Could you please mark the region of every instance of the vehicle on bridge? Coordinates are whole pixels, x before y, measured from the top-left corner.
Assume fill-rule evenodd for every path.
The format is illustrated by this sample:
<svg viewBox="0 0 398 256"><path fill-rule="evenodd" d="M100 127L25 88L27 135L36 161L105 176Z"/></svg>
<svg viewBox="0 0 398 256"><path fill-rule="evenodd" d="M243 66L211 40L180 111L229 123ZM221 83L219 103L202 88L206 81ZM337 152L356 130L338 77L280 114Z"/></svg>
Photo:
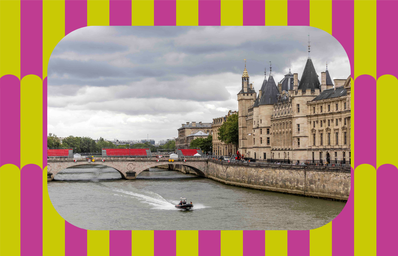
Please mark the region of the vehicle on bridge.
<svg viewBox="0 0 398 256"><path fill-rule="evenodd" d="M186 198L182 198L181 196L180 201L181 202L177 205L174 206L177 208L183 210L191 210L189 209L193 208L193 206L192 202L188 203L186 202Z"/></svg>

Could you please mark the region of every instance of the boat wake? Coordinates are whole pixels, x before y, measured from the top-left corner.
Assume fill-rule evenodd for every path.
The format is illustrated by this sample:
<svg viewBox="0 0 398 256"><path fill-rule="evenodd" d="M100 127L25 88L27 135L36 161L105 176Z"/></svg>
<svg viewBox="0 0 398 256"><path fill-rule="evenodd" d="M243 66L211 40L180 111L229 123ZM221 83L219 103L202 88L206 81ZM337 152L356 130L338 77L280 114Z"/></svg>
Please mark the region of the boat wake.
<svg viewBox="0 0 398 256"><path fill-rule="evenodd" d="M149 191L140 191L140 193L129 191L128 191L121 189L112 189L112 191L119 193L123 195L127 195L129 197L135 198L141 202L149 205L152 206L152 209L163 210L180 210L176 208L175 209L175 205L179 203L179 201L169 200L168 200L164 198L160 195L156 193ZM202 204L194 203L194 209L200 209L209 208ZM116 196L121 196L118 194L113 194Z"/></svg>

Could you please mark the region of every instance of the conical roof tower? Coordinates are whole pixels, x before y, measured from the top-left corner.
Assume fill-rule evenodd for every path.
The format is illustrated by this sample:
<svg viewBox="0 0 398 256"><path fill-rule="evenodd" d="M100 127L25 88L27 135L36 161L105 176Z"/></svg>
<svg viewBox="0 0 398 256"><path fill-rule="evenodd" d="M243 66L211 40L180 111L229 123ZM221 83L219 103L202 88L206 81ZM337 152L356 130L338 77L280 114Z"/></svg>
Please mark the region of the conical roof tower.
<svg viewBox="0 0 398 256"><path fill-rule="evenodd" d="M308 45L308 58L304 69L303 74L299 83L298 89L300 90L300 89L304 91L308 89L312 89L310 90L313 91L316 89L320 89L320 84L317 73L316 72L314 66L310 57L310 42Z"/></svg>
<svg viewBox="0 0 398 256"><path fill-rule="evenodd" d="M268 80L268 81L263 83L262 92L262 96L260 100L259 105L270 105L277 103L279 92L278 88L276 84L272 75L272 67L270 67L270 74Z"/></svg>

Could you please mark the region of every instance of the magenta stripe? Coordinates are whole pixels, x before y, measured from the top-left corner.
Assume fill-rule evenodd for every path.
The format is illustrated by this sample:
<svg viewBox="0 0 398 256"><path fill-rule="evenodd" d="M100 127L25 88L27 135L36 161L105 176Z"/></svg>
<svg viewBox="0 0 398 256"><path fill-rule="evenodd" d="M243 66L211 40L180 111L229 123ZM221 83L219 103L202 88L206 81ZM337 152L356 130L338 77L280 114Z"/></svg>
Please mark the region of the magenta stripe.
<svg viewBox="0 0 398 256"><path fill-rule="evenodd" d="M398 221L398 208L397 201L398 189L396 183L398 179L398 171L396 167L392 165L381 165L377 171L377 255L398 255L397 239Z"/></svg>
<svg viewBox="0 0 398 256"><path fill-rule="evenodd" d="M288 256L309 256L310 252L309 247L310 243L309 241L310 233L308 230L302 231L295 230L293 231L288 231L288 239L287 237L288 245Z"/></svg>
<svg viewBox="0 0 398 256"><path fill-rule="evenodd" d="M198 255L201 256L220 256L221 254L221 233L222 232L214 230L216 231L197 231L199 232L198 239Z"/></svg>
<svg viewBox="0 0 398 256"><path fill-rule="evenodd" d="M309 0L288 0L288 25L291 26L309 26L310 18L310 14L309 16L310 11L310 7Z"/></svg>
<svg viewBox="0 0 398 256"><path fill-rule="evenodd" d="M343 1L339 0L332 0L332 35L338 40L345 50L349 58L351 66L351 75L354 79L354 0L347 0Z"/></svg>
<svg viewBox="0 0 398 256"><path fill-rule="evenodd" d="M36 256L42 255L42 216L42 169L36 165L31 164L23 167L21 171L21 196L20 194L21 202L21 219L20 223L21 237L21 256Z"/></svg>
<svg viewBox="0 0 398 256"><path fill-rule="evenodd" d="M82 27L88 26L87 25L87 1L85 0L65 0L65 35L66 35L73 31Z"/></svg>
<svg viewBox="0 0 398 256"><path fill-rule="evenodd" d="M47 167L47 77L46 77L43 82L43 169L46 165Z"/></svg>
<svg viewBox="0 0 398 256"><path fill-rule="evenodd" d="M265 24L265 1L263 0L243 0L243 25L248 26L264 26Z"/></svg>
<svg viewBox="0 0 398 256"><path fill-rule="evenodd" d="M21 1L21 57L20 55L21 63L21 80L25 75L33 74L38 76L42 79L42 10L42 1L34 0L29 1Z"/></svg>
<svg viewBox="0 0 398 256"><path fill-rule="evenodd" d="M221 22L221 0L199 0L199 5L198 10L199 14L198 16L199 20L198 24L200 25L198 26L220 26Z"/></svg>
<svg viewBox="0 0 398 256"><path fill-rule="evenodd" d="M335 256L354 256L354 171L351 167L351 188L349 198L344 208L340 214L332 221L332 254Z"/></svg>
<svg viewBox="0 0 398 256"><path fill-rule="evenodd" d="M354 130L355 138L354 142L355 150L355 167L356 167L362 164L369 164L376 167L376 82L374 78L368 75L363 75L355 79L355 116L354 120L355 124L355 132Z"/></svg>
<svg viewBox="0 0 398 256"><path fill-rule="evenodd" d="M261 230L257 231L243 231L243 256L264 256L265 254L265 231Z"/></svg>
<svg viewBox="0 0 398 256"><path fill-rule="evenodd" d="M175 256L176 254L176 231L170 231L162 230L160 231L154 231L154 256Z"/></svg>
<svg viewBox="0 0 398 256"><path fill-rule="evenodd" d="M396 32L398 5L398 1L377 1L377 77L388 74L398 77L398 72L396 63L398 56L398 36Z"/></svg>
<svg viewBox="0 0 398 256"><path fill-rule="evenodd" d="M154 0L154 25L157 26L175 26L176 24L176 0Z"/></svg>
<svg viewBox="0 0 398 256"><path fill-rule="evenodd" d="M87 231L84 229L79 228L65 221L65 256L86 256L87 254Z"/></svg>
<svg viewBox="0 0 398 256"><path fill-rule="evenodd" d="M13 164L19 167L20 165L20 80L15 76L11 75L7 75L0 78L0 166L7 164Z"/></svg>
<svg viewBox="0 0 398 256"><path fill-rule="evenodd" d="M132 254L132 236L131 231L125 230L127 231L110 231L110 256L131 256Z"/></svg>
<svg viewBox="0 0 398 256"><path fill-rule="evenodd" d="M110 0L110 25L113 26L131 26L132 24L132 4L131 0Z"/></svg>

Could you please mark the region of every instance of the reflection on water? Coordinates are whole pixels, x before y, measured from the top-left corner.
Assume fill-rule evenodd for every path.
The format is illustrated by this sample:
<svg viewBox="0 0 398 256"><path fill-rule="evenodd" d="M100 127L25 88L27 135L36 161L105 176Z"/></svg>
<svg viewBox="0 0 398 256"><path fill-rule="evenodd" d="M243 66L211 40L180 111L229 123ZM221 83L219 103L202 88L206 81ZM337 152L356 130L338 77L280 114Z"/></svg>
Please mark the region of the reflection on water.
<svg viewBox="0 0 398 256"><path fill-rule="evenodd" d="M73 224L86 229L155 230L232 230L311 229L325 225L338 215L346 203L243 188L225 185L212 180L184 174L178 172L154 168L140 174L137 180L123 180L117 171L107 167L102 167L97 170L86 170L91 168L68 169L58 174L64 179L76 180L82 178L87 179L83 182L57 181L48 183L48 189L52 203L60 215ZM180 197L185 197L194 204L193 210L186 212L177 209L173 206L178 203ZM119 177L119 180L110 180L110 177Z"/></svg>

